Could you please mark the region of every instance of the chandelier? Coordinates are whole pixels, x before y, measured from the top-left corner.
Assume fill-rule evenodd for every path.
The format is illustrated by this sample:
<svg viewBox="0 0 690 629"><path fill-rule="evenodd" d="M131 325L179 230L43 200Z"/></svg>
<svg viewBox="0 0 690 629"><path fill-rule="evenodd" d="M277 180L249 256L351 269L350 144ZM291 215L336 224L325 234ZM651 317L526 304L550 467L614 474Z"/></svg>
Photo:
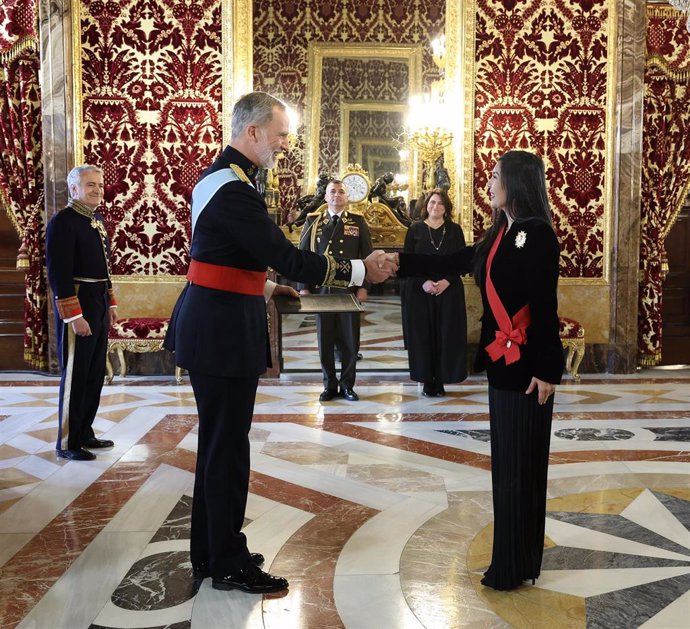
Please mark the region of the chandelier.
<svg viewBox="0 0 690 629"><path fill-rule="evenodd" d="M685 13L688 15L688 19L687 24L688 31L690 31L690 0L669 0L669 2L672 7Z"/></svg>

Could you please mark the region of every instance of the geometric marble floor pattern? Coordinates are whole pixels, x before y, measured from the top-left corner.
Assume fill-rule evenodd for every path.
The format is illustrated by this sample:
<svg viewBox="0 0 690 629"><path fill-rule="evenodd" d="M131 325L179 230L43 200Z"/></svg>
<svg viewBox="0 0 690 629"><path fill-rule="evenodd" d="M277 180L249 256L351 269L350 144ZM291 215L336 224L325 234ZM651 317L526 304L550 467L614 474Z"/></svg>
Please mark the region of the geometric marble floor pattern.
<svg viewBox="0 0 690 629"><path fill-rule="evenodd" d="M615 377L586 377L579 384L568 380L556 392L550 457L545 550L540 579L511 593L484 589L479 582L490 558L492 534L489 428L486 383L480 376L447 388L446 398L425 399L416 383L358 377L359 402L318 402L319 376L303 382L261 381L251 434L252 472L245 528L251 549L266 555L265 568L290 580L288 594L262 596L212 590L209 580L193 583L188 547L196 442L196 410L190 386L133 378L104 389L94 430L116 444L91 463L54 458L58 390L56 378L3 382L0 388L0 626L50 628L191 628L236 627L251 629L450 629L468 627L686 628L690 605L690 374L654 372Z"/></svg>

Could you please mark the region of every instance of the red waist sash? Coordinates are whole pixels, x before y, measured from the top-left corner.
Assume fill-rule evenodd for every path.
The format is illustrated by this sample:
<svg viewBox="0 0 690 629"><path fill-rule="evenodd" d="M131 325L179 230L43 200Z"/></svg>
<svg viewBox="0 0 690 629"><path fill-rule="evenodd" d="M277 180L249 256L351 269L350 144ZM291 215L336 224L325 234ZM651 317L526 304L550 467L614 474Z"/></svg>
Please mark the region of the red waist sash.
<svg viewBox="0 0 690 629"><path fill-rule="evenodd" d="M523 306L511 319L508 314L495 289L490 274L492 261L505 230L505 225L494 241L487 260L486 279L486 292L488 301L499 328L495 334L495 340L485 348L490 358L495 362L503 356L507 365L520 360L520 345L525 345L527 341L526 330L531 321L529 305Z"/></svg>
<svg viewBox="0 0 690 629"><path fill-rule="evenodd" d="M208 288L247 295L263 296L266 277L266 272L253 271L201 262L196 260L192 259L186 277L191 283Z"/></svg>

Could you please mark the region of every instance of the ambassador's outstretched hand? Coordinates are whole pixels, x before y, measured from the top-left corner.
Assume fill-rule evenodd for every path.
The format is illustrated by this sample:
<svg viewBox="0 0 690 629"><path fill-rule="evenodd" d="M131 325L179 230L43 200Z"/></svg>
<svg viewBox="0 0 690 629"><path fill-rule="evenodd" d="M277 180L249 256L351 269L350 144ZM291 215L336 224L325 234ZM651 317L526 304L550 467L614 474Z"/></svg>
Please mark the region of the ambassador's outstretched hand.
<svg viewBox="0 0 690 629"><path fill-rule="evenodd" d="M388 254L382 250L375 250L364 260L366 271L366 279L372 283L378 283L382 282L395 274L398 269L397 258L396 254Z"/></svg>

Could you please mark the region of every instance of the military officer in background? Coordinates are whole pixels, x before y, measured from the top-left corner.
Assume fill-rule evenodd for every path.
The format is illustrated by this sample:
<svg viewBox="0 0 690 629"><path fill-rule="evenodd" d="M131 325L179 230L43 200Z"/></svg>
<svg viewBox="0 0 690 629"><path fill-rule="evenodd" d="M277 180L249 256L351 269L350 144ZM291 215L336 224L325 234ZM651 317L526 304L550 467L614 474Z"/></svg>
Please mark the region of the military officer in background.
<svg viewBox="0 0 690 629"><path fill-rule="evenodd" d="M67 181L70 198L67 206L50 219L46 232L46 258L48 278L54 297L59 366L61 370L59 398L59 422L56 449L58 457L74 460L92 460L96 458L91 449L113 447L113 441L97 439L92 427L98 407L105 374L108 331L117 318L110 274L110 248L103 217L97 210L103 199L104 188L103 171L97 166L83 165L75 168L68 174Z"/></svg>
<svg viewBox="0 0 690 629"><path fill-rule="evenodd" d="M266 93L252 92L239 99L232 110L231 143L202 175L192 194L192 237L187 284L174 309L164 347L176 352L176 364L189 372L199 415L198 443L191 525L191 562L196 580L212 577L212 588L262 594L286 590L288 581L259 569L265 558L259 553L250 553L242 530L248 494L250 471L249 435L259 377L267 370L269 350L265 301L276 293L299 295L292 288L266 282L267 266L293 281L344 287L363 283L365 275L373 282L383 281L398 268L383 252L375 252L366 261L341 259L299 250L288 241L268 213L266 203L254 186L259 168L273 168L278 156L288 148L289 121L285 104Z"/></svg>
<svg viewBox="0 0 690 629"><path fill-rule="evenodd" d="M327 186L325 195L326 211L313 213L308 216L301 235L299 248L322 254L330 254L350 258L366 258L373 250L370 232L364 217L347 210L348 198L346 188L340 180L333 180ZM339 396L351 401L356 401L360 398L354 390L357 357L360 339L360 313L316 314L317 336L324 388L319 401L328 401ZM304 295L312 293L331 294L353 292L360 303L367 300L369 283L360 286L344 287L303 284L299 285L300 293ZM336 376L335 355L336 350L340 357L341 363L340 379Z"/></svg>

